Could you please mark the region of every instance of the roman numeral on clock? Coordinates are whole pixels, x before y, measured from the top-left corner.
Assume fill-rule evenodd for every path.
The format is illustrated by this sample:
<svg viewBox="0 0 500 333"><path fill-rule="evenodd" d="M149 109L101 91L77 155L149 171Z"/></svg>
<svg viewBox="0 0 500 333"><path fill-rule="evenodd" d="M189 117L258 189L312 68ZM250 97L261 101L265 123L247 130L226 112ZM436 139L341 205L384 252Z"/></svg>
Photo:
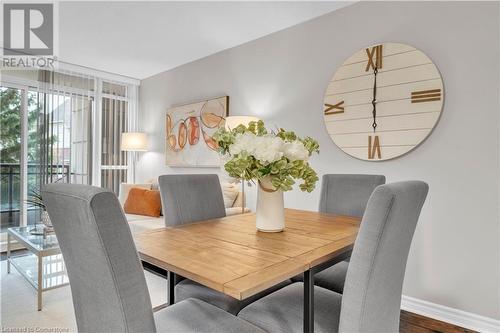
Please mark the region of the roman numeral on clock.
<svg viewBox="0 0 500 333"><path fill-rule="evenodd" d="M335 104L331 104L325 103L324 105L325 107L324 114L327 115L335 114L344 113L344 105L343 107L344 101L342 101Z"/></svg>
<svg viewBox="0 0 500 333"><path fill-rule="evenodd" d="M381 159L381 150L379 136L377 135L373 137L372 136L368 136L368 159L374 159L376 153L378 159Z"/></svg>
<svg viewBox="0 0 500 333"><path fill-rule="evenodd" d="M372 47L372 49L366 48L366 52L368 57L368 61L366 66L365 71L370 71L370 67L373 71L375 68L380 69L382 68L382 45L379 45Z"/></svg>
<svg viewBox="0 0 500 333"><path fill-rule="evenodd" d="M430 89L432 90L427 90L417 91L411 92L411 103L415 103L428 102L437 101L441 100L441 89Z"/></svg>

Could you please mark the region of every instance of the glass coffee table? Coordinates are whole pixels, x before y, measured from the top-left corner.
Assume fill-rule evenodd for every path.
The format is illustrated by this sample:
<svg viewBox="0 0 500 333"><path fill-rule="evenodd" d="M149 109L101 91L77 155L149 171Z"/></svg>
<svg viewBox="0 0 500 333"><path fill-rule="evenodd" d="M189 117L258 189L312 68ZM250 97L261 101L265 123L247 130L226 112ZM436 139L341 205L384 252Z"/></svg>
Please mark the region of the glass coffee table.
<svg viewBox="0 0 500 333"><path fill-rule="evenodd" d="M69 281L61 252L55 234L32 234L31 231L35 228L42 229L41 225L35 226L8 228L7 241L7 272L10 273L11 265L15 267L24 278L36 289L38 301L37 304L38 311L42 311L42 293L46 291L67 285ZM12 256L10 248L12 239L14 239L28 249L31 253L22 255Z"/></svg>

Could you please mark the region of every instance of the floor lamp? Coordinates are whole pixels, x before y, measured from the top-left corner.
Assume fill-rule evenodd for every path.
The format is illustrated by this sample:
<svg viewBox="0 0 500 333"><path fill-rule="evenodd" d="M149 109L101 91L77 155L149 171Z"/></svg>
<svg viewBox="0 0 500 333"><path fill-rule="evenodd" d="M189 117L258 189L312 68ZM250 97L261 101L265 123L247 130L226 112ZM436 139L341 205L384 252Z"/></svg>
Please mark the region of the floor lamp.
<svg viewBox="0 0 500 333"><path fill-rule="evenodd" d="M147 138L145 133L139 132L123 132L121 138L121 150L123 151L132 152L133 164L133 183L137 182L135 176L136 174L136 167L137 155L136 157L137 152L142 152L147 151Z"/></svg>
<svg viewBox="0 0 500 333"><path fill-rule="evenodd" d="M235 128L239 125L243 125L248 126L249 122L255 121L253 122L259 121L259 118L252 116L228 116L225 120L225 128L229 130ZM246 182L242 179L241 178L241 182L242 190L241 188L242 198L242 213L246 212L245 211L246 202L245 193L245 188L244 183Z"/></svg>

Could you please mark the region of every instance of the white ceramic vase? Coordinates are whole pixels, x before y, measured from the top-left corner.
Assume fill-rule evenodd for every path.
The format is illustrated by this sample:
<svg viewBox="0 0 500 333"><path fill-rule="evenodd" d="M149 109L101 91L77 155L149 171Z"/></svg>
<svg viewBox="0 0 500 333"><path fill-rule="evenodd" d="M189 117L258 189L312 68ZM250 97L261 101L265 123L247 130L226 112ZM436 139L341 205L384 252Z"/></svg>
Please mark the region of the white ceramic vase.
<svg viewBox="0 0 500 333"><path fill-rule="evenodd" d="M259 181L257 198L256 221L256 227L259 231L266 232L281 232L285 228L284 209L284 203L283 192L274 188L271 182L271 177L266 177Z"/></svg>

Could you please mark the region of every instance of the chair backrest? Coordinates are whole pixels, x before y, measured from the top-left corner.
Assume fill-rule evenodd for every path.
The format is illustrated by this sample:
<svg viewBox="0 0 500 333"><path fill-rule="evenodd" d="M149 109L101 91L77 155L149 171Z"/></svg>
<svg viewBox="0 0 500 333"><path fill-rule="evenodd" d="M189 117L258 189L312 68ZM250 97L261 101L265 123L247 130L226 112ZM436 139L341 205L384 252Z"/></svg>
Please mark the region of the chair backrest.
<svg viewBox="0 0 500 333"><path fill-rule="evenodd" d="M66 266L70 282L76 319L79 332L156 332L152 308L143 270L136 250L128 224L115 194L105 189L85 185L63 184L48 184L42 190L42 196L56 233Z"/></svg>
<svg viewBox="0 0 500 333"><path fill-rule="evenodd" d="M159 177L159 184L161 196L162 206L166 226L185 224L202 220L224 217L226 214L220 182L217 174L184 174L182 175L163 175Z"/></svg>
<svg viewBox="0 0 500 333"><path fill-rule="evenodd" d="M375 190L369 200L354 247L348 268L342 300L339 332L382 332L386 333L399 332L399 319L402 288L408 254L409 250L420 212L428 192L428 185L420 181L409 181L378 186Z"/></svg>
<svg viewBox="0 0 500 333"><path fill-rule="evenodd" d="M366 205L370 196L376 187L385 183L385 176L381 175L345 174L325 174L322 179L322 185L319 209L320 212L361 217L365 211Z"/></svg>

